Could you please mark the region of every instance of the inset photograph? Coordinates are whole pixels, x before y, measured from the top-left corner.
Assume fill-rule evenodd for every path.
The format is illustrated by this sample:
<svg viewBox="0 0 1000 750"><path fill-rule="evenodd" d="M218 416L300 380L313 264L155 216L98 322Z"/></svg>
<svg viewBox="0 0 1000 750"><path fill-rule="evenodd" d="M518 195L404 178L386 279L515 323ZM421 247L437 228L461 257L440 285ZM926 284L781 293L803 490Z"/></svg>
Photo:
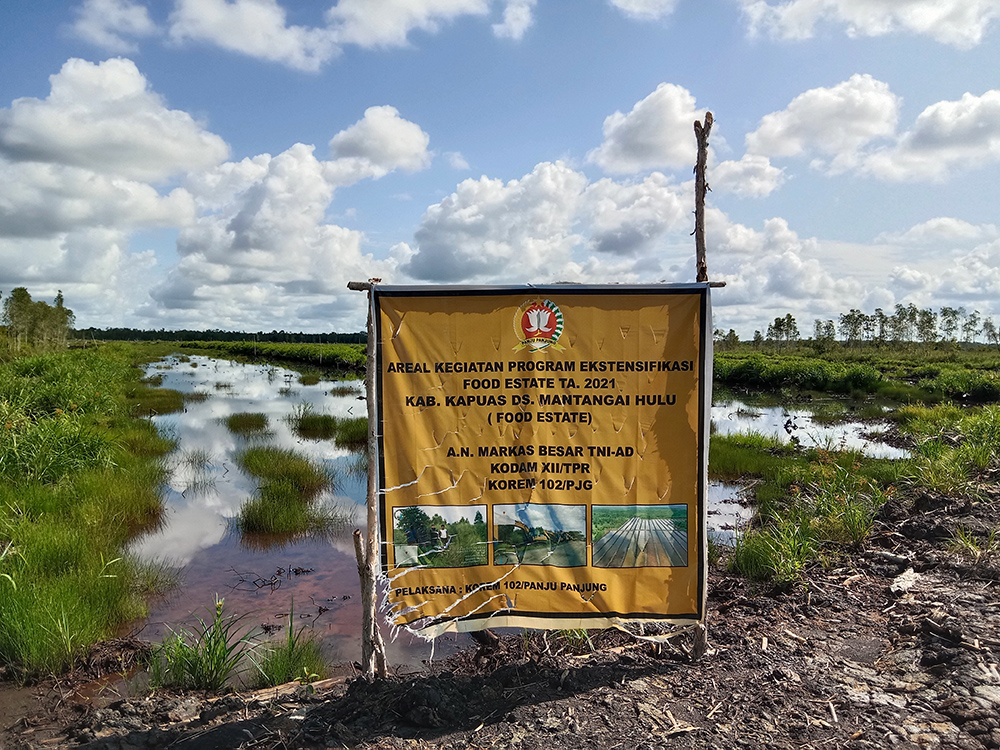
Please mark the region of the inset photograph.
<svg viewBox="0 0 1000 750"><path fill-rule="evenodd" d="M497 565L512 565L517 564L568 567L587 566L586 531L586 505L560 505L532 503L493 505L494 543L493 563Z"/></svg>
<svg viewBox="0 0 1000 750"><path fill-rule="evenodd" d="M454 507L444 506L409 506L393 508L393 540L395 566L400 567L426 566L447 568L485 565L488 561L487 525L486 521L487 505Z"/></svg>
<svg viewBox="0 0 1000 750"><path fill-rule="evenodd" d="M682 567L687 565L688 555L688 544L687 505L600 506L594 505L592 512L593 566L609 568L640 567Z"/></svg>

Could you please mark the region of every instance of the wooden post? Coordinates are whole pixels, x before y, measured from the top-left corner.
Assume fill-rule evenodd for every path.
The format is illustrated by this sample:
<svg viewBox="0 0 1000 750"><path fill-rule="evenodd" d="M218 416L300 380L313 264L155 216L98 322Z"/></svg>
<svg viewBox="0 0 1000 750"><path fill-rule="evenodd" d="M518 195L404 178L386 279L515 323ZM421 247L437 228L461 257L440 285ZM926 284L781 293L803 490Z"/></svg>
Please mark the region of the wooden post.
<svg viewBox="0 0 1000 750"><path fill-rule="evenodd" d="M354 530L354 541L361 587L361 600L363 609L362 628L362 674L367 679L386 678L387 668L384 643L378 625L376 612L377 598L377 581L380 570L380 534L378 522L378 457L376 391L376 346L370 282L349 282L348 289L368 292L366 391L368 422L367 535L363 544L361 530Z"/></svg>
<svg viewBox="0 0 1000 750"><path fill-rule="evenodd" d="M694 130L697 141L697 160L695 168L695 225L697 282L708 282L708 277L706 253L704 214L706 195L710 188L707 182L706 176L708 141L713 122L713 115L709 110L704 117L704 127L699 120L694 122Z"/></svg>
<svg viewBox="0 0 1000 750"><path fill-rule="evenodd" d="M711 112L707 111L704 118L704 125L697 119L693 125L697 143L697 158L695 168L695 218L696 262L697 282L702 283L709 283L705 234L705 204L707 193L710 189L706 175L709 138L714 119ZM695 659L700 659L708 652L707 622L707 611L703 620L695 625L692 637L692 654ZM722 282L711 286L725 286Z"/></svg>

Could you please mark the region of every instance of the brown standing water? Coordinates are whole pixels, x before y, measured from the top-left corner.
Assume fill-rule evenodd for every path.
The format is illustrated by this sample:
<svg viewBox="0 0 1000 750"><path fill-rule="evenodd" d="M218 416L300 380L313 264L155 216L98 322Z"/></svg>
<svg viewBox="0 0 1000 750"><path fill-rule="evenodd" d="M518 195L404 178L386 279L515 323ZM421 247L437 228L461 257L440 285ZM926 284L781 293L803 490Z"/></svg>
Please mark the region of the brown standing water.
<svg viewBox="0 0 1000 750"><path fill-rule="evenodd" d="M319 638L331 666L345 665L360 658L360 602L358 576L350 532L362 520L366 481L362 456L335 445L332 440L304 440L295 434L286 419L301 409L343 418L367 415L359 381L328 382L302 386L297 373L279 368L199 357L171 357L148 366L148 375L162 375L162 387L204 395L185 404L185 411L151 418L161 431L176 438L178 447L168 460L172 472L165 491L165 522L160 529L135 540L131 550L144 559L161 560L181 572L180 585L162 600L153 602L140 638L156 642L173 629L198 627L198 618L209 619L216 596L224 598L227 614L245 615L260 637L285 623L293 610L296 627L306 627ZM336 477L334 489L320 501L331 502L356 519L341 536L324 539L305 537L244 537L230 523L257 486L254 479L241 471L233 457L238 450L254 443L292 449L330 468ZM439 639L435 646L404 633L387 643L390 663L411 669L427 659L453 652L456 638ZM245 412L268 415L266 434L245 437L231 433L224 420L231 415Z"/></svg>

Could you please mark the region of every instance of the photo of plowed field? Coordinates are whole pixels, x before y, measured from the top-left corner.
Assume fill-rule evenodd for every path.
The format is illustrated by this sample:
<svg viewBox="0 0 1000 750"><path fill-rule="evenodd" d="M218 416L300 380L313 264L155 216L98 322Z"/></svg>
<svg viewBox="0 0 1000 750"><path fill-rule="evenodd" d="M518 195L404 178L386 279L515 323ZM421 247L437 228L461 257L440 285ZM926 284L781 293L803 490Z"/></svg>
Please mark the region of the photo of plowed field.
<svg viewBox="0 0 1000 750"><path fill-rule="evenodd" d="M616 568L627 567L661 567L686 566L688 558L687 519L687 505L659 505L655 506L593 506L593 566L598 567Z"/></svg>

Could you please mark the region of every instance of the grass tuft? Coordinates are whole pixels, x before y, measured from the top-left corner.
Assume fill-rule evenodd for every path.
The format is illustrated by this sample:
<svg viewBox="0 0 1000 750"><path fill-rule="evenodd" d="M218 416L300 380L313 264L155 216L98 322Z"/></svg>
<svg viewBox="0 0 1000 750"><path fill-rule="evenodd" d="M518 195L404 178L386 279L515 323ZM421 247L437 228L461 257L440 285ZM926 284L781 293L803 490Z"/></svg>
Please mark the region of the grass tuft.
<svg viewBox="0 0 1000 750"><path fill-rule="evenodd" d="M266 414L260 413L241 412L228 416L225 420L226 425L230 432L235 434L244 436L257 435L263 435L267 433L269 425L269 420Z"/></svg>
<svg viewBox="0 0 1000 750"><path fill-rule="evenodd" d="M113 636L124 624L146 614L144 598L152 583L167 585L124 552L129 539L160 522L163 502L158 491L167 477L162 457L175 446L148 421L131 418L151 390L139 382L135 349L123 344L88 350L23 357L0 364L0 578L0 664L22 679L65 671L91 643ZM174 398L171 391L151 389L157 398Z"/></svg>
<svg viewBox="0 0 1000 750"><path fill-rule="evenodd" d="M252 446L237 453L235 459L238 465L249 474L261 480L262 485L279 484L290 486L302 499L312 499L333 486L334 479L331 472L292 450L269 446Z"/></svg>
<svg viewBox="0 0 1000 750"><path fill-rule="evenodd" d="M958 554L970 559L975 566L1000 553L1000 528L992 528L986 533L977 535L972 529L965 525L958 525L948 543L948 549L954 553Z"/></svg>
<svg viewBox="0 0 1000 750"><path fill-rule="evenodd" d="M150 671L152 684L157 687L170 687L214 691L221 690L238 671L240 663L250 647L249 635L239 632L242 623L249 614L224 616L224 600L217 597L211 619L207 622L199 617L199 627L192 631L183 630L171 633L154 651Z"/></svg>
<svg viewBox="0 0 1000 750"><path fill-rule="evenodd" d="M256 687L260 688L276 686L296 680L307 684L324 677L326 672L324 661L319 643L314 637L306 635L304 626L295 631L294 602L290 608L285 627L285 637L282 641L264 644L259 648L260 654L251 658L257 670Z"/></svg>

